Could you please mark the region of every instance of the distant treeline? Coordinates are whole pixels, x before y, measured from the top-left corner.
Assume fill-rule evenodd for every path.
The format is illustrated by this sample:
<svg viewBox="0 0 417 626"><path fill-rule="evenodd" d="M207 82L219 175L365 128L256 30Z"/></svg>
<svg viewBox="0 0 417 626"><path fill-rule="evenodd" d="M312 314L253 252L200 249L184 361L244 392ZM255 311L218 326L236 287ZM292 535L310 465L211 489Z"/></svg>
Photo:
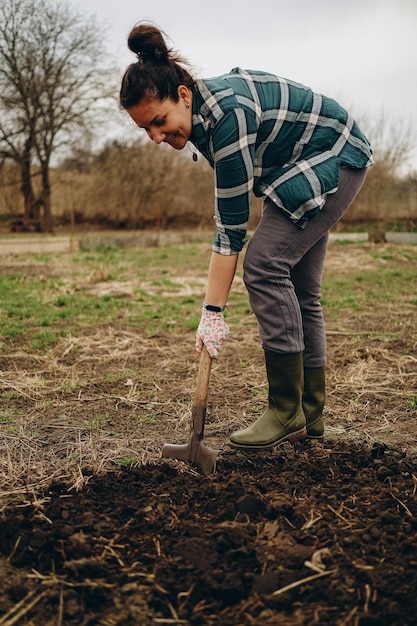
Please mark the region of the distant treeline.
<svg viewBox="0 0 417 626"><path fill-rule="evenodd" d="M53 213L55 226L80 228L86 225L116 229L175 228L206 228L213 225L214 205L213 172L202 157L194 162L189 151L176 152L167 146L158 146L147 140L138 139L130 144L114 141L96 155L80 151L51 171ZM417 230L417 175L399 176L385 161L378 161L370 170L362 191L344 218L341 227L360 228L365 224L396 230ZM36 224L23 226L18 170L9 165L0 171L0 214L14 230L36 230ZM249 227L255 228L261 213L261 200L254 198ZM35 192L39 181L35 174L33 181Z"/></svg>

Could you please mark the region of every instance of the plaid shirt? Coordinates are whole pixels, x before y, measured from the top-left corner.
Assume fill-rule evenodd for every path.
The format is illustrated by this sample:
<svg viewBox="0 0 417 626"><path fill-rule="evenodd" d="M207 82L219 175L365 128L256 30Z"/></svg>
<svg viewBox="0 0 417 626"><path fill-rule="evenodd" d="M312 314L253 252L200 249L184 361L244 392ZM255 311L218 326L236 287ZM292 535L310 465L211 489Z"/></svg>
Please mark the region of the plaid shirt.
<svg viewBox="0 0 417 626"><path fill-rule="evenodd" d="M334 100L314 92L302 85L267 73L236 68L228 74L215 78L196 81L193 96L193 128L190 140L213 167L215 176L215 215L217 233L212 250L226 255L239 253L244 244L252 196L267 196L301 228L323 207L327 194L337 191L341 163L356 168L368 167L373 163L370 145L353 118Z"/></svg>

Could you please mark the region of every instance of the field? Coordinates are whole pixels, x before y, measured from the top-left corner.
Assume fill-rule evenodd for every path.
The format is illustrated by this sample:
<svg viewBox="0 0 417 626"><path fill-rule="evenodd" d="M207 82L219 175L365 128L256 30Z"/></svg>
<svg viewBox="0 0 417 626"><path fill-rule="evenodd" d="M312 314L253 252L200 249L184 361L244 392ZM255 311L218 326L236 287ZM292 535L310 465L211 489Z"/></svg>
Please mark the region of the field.
<svg viewBox="0 0 417 626"><path fill-rule="evenodd" d="M256 324L249 307L239 268L226 316L233 332L212 370L205 437L207 446L218 451L217 472L204 478L189 464L161 458L162 444L187 442L197 366L193 346L210 253L210 241L150 249L106 249L49 255L7 253L0 256L0 396L0 626L147 626L151 624L257 626L263 625L398 626L415 624L417 601L417 245L330 243L322 297L328 340L326 439L323 444L284 445L269 452L246 454L231 449L227 442L230 431L254 421L265 405L266 383Z"/></svg>

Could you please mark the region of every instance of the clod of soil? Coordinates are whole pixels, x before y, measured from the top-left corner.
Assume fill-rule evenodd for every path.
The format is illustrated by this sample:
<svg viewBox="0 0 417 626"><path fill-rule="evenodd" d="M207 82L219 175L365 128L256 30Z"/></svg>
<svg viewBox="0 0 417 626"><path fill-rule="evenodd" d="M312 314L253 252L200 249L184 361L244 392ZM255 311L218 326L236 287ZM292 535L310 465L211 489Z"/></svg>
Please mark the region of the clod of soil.
<svg viewBox="0 0 417 626"><path fill-rule="evenodd" d="M54 483L30 506L10 508L0 521L0 574L3 590L0 606L2 624L130 625L171 624L216 625L299 624L382 626L415 624L417 605L417 531L416 464L405 454L384 446L368 447L343 442L318 445L283 446L273 452L245 453L224 450L218 462L218 473L204 478L176 461L162 461L127 471L92 476L80 492L69 491L66 484ZM21 621L13 621L20 613Z"/></svg>

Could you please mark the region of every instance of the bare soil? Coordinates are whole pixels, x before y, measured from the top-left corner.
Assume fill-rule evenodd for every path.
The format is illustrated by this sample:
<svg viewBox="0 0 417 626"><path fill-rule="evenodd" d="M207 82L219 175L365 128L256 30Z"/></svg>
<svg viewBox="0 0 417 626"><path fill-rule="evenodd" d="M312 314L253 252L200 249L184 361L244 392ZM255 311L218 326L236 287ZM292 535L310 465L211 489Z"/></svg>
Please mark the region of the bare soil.
<svg viewBox="0 0 417 626"><path fill-rule="evenodd" d="M146 626L155 624L244 625L406 626L417 623L417 444L415 310L400 303L356 314L347 311L336 328L328 324L328 399L326 411L326 441L322 444L284 445L271 451L244 453L228 447L228 432L253 421L265 403L266 383L255 323L248 324L244 337L232 335L212 371L206 429L206 444L219 452L216 474L204 477L186 463L161 458L162 444L187 442L197 363L191 351L192 337L173 333L147 338L117 327L89 328L83 337L67 337L48 355L34 355L25 344L1 348L0 383L3 410L15 415L13 422L1 423L0 562L0 625L61 626ZM368 248L359 245L346 248L330 247L326 270L342 274L352 267L374 267ZM372 333L391 324L401 329L391 336ZM136 373L122 382L111 377L120 369Z"/></svg>

